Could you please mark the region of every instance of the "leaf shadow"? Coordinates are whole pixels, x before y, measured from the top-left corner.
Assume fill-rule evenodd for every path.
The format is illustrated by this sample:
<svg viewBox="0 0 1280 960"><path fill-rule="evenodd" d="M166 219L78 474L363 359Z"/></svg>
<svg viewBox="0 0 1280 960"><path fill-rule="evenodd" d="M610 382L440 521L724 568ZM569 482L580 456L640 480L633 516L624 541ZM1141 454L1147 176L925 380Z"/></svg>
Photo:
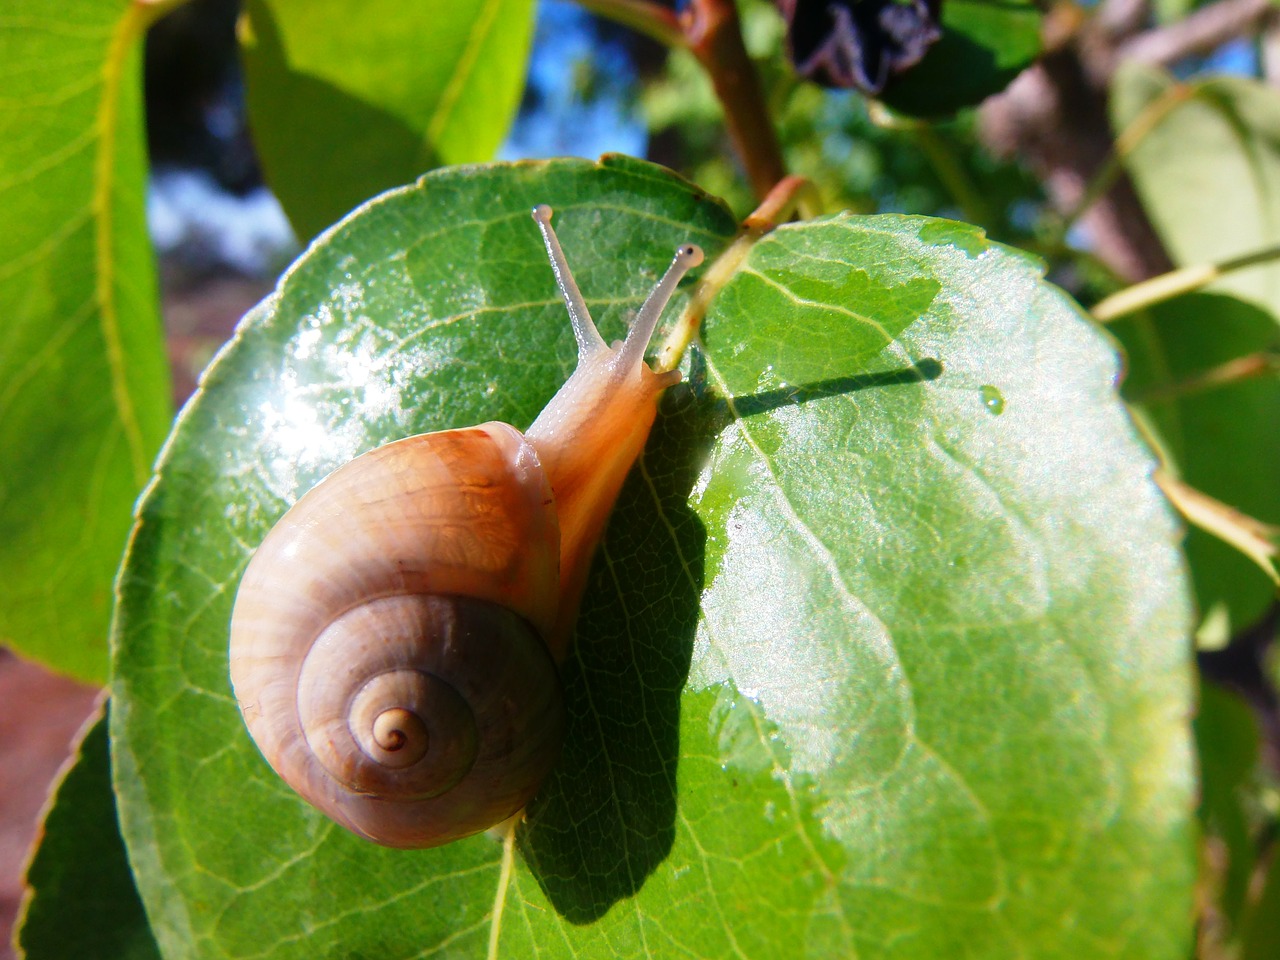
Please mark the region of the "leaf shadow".
<svg viewBox="0 0 1280 960"><path fill-rule="evenodd" d="M581 925L599 920L616 903L636 894L671 852L676 832L681 697L691 665L705 575L706 529L689 500L717 436L736 418L859 390L934 380L943 373L940 361L926 358L907 368L813 382L799 386L726 399L709 391L697 356L688 382L667 392L640 467L628 478L592 570L572 651L562 670L569 723L562 755L545 786L530 804L516 838L522 856L548 900L567 921Z"/></svg>
<svg viewBox="0 0 1280 960"><path fill-rule="evenodd" d="M249 0L246 6L252 39L243 52L249 83L247 92L255 142L266 177L302 241L310 238L366 200L390 188L410 181L441 163L437 152L425 136L395 115L320 78L292 68L272 6L259 0Z"/></svg>

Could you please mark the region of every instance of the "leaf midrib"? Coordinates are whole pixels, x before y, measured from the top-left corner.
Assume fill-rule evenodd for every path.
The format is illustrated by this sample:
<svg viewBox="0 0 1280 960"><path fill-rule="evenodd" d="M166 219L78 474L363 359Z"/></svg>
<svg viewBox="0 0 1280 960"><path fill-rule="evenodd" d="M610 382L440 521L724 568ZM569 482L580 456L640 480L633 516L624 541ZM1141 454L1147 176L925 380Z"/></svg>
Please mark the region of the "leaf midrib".
<svg viewBox="0 0 1280 960"><path fill-rule="evenodd" d="M95 295L112 396L126 444L135 485L140 490L150 474L147 448L126 372L127 363L121 334L119 304L116 294L116 260L114 246L115 221L112 194L116 185L115 160L120 124L120 101L126 64L133 44L141 40L149 25L176 2L149 4L136 0L127 7L113 31L102 67L102 95L96 119L97 143L90 208L94 216Z"/></svg>

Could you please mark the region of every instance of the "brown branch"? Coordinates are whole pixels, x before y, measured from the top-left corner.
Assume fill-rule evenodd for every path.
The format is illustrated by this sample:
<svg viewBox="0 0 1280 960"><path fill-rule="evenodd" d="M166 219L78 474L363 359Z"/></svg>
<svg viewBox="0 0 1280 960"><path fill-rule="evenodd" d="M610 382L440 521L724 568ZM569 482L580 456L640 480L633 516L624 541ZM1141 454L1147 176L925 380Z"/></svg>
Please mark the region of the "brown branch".
<svg viewBox="0 0 1280 960"><path fill-rule="evenodd" d="M1105 106L1113 72L1124 58L1155 64L1169 64L1189 54L1208 51L1231 39L1278 24L1280 14L1269 0L1218 0L1174 24L1134 34L1144 0L1107 0L1092 19L1083 18L1075 5L1055 6L1046 20L1046 54L1003 93L989 99L981 111L981 136L996 154L1022 157L1037 173L1055 207L1069 220L1087 206L1081 223L1087 228L1094 251L1113 271L1131 282L1167 272L1173 268L1130 182L1115 161L1115 147Z"/></svg>
<svg viewBox="0 0 1280 960"><path fill-rule="evenodd" d="M769 115L761 81L744 45L737 11L733 0L693 0L681 16L686 40L690 49L707 72L725 112L726 127L746 170L748 178L758 199L764 199L775 184L785 176L786 169L777 135Z"/></svg>
<svg viewBox="0 0 1280 960"><path fill-rule="evenodd" d="M1186 84L1174 84L1153 100L1146 104L1116 137L1112 152L1103 166L1091 179L1077 205L1065 215L1061 228L1064 237L1074 223L1101 197L1107 193L1124 173L1124 162L1129 155L1173 109L1194 95L1194 88Z"/></svg>
<svg viewBox="0 0 1280 960"><path fill-rule="evenodd" d="M1189 55L1208 53L1230 40L1256 32L1277 15L1276 6L1269 0L1219 0L1175 23L1147 31L1122 44L1116 53L1120 59L1131 59L1154 65L1168 66Z"/></svg>
<svg viewBox="0 0 1280 960"><path fill-rule="evenodd" d="M1109 37L1117 40L1135 34L1144 26L1150 13L1150 5L1148 0L1101 0L1092 19L1094 28L1103 32Z"/></svg>
<svg viewBox="0 0 1280 960"><path fill-rule="evenodd" d="M672 48L686 48L692 53L709 76L725 115L725 125L757 198L763 200L786 173L780 143L771 120L759 75L745 48L735 0L692 0L679 15L651 0L578 0L578 4L598 15L615 20Z"/></svg>

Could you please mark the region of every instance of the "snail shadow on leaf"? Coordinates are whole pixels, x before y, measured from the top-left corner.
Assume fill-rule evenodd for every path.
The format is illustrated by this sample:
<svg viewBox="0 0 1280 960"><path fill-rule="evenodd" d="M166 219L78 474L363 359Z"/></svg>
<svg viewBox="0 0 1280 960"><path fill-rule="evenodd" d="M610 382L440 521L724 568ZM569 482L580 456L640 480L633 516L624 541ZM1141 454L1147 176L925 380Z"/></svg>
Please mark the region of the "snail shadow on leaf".
<svg viewBox="0 0 1280 960"><path fill-rule="evenodd" d="M718 428L708 415L711 404L695 399L686 385L667 392L639 469L633 470L624 486L590 576L571 653L562 670L569 723L561 756L549 779L527 810L527 821L517 837L523 857L548 898L563 917L576 925L594 922L618 901L634 895L670 852L675 836L676 792L681 694L689 671L702 590L706 532L688 497Z"/></svg>
<svg viewBox="0 0 1280 960"><path fill-rule="evenodd" d="M942 374L942 363L928 358L904 369L827 380L726 400L707 391L696 361L691 381L667 392L641 464L627 479L591 573L572 650L562 670L569 723L561 756L548 781L529 806L517 839L524 860L555 910L573 924L598 921L616 902L635 895L670 853L675 840L681 697L690 669L704 579L706 530L688 500L717 435L735 418L858 390L933 380Z"/></svg>

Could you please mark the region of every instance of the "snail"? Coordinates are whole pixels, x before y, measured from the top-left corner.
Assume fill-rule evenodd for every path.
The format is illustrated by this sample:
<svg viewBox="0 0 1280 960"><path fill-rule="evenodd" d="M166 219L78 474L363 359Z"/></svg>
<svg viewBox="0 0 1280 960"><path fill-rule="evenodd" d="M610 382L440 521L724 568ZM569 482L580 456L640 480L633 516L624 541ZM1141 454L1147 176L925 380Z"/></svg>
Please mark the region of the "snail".
<svg viewBox="0 0 1280 960"><path fill-rule="evenodd" d="M501 422L411 436L383 445L341 466L298 500L273 527L248 563L235 599L230 631L230 678L248 730L271 767L309 803L358 835L389 847L431 847L481 832L513 816L529 802L557 758L566 722L559 677L594 551L625 478L644 446L662 390L680 380L679 371L653 372L643 358L662 311L685 273L703 260L699 247L685 244L639 310L624 340L608 346L599 334L565 260L545 204L533 209L577 341L577 368L524 434Z"/></svg>

